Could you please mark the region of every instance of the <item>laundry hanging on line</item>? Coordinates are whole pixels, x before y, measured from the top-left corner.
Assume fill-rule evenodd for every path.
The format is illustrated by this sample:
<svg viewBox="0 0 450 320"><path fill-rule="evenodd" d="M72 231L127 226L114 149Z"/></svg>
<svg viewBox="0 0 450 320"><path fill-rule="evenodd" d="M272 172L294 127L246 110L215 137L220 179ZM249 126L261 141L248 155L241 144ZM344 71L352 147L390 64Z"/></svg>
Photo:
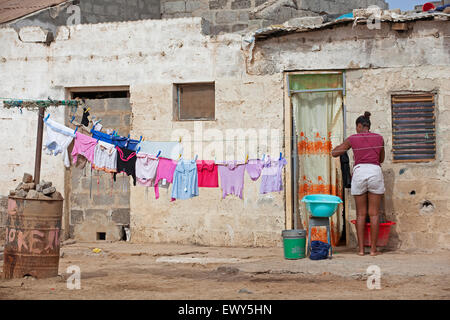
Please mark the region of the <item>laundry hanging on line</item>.
<svg viewBox="0 0 450 320"><path fill-rule="evenodd" d="M92 137L63 126L46 118L47 130L52 135L57 127L56 133L65 132L70 139L75 141L71 155L73 164L78 163L78 158L82 158L91 163L91 170L104 171L113 175L114 182L118 173L123 173L133 178L133 185L147 186L154 186L156 199L159 199L159 186L169 186L172 182L171 200L179 199L184 200L199 196L199 188L218 188L220 175L220 186L222 190L222 199L231 194L243 199L244 178L246 170L252 182L261 178L260 194L283 191L281 171L288 161L280 155L280 159L272 161L268 155L266 160L254 159L242 161L230 161L222 163L217 163L213 160L186 160L182 158L182 144L178 142L157 142L137 140L119 136L114 133L109 134L92 129Z"/></svg>

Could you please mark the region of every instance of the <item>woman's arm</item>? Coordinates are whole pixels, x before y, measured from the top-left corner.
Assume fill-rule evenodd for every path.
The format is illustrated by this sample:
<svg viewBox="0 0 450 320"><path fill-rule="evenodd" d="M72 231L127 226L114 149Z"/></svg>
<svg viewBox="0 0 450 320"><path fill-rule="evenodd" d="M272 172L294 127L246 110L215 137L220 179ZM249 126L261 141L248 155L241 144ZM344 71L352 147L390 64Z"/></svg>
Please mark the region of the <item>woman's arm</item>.
<svg viewBox="0 0 450 320"><path fill-rule="evenodd" d="M345 152L351 148L351 145L348 139L346 139L342 144L334 148L331 152L331 153L333 157L337 157L341 155L345 154Z"/></svg>
<svg viewBox="0 0 450 320"><path fill-rule="evenodd" d="M383 141L383 147L381 148L380 155L380 164L384 162L385 158L385 152L384 143L384 139Z"/></svg>

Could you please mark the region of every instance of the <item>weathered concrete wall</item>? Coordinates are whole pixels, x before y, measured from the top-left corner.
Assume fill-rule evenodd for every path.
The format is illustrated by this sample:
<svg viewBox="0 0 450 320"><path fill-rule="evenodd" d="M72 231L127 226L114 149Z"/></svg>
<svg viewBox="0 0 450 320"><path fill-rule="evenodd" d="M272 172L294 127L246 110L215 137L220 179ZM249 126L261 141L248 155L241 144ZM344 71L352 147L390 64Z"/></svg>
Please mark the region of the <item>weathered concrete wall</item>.
<svg viewBox="0 0 450 320"><path fill-rule="evenodd" d="M243 32L268 26L274 24L280 24L293 18L299 17L323 15L325 14L338 15L349 12L356 8L365 8L371 5L377 5L386 10L388 4L383 0L349 0L345 1L331 0L324 0L320 1L312 0L185 0L161 0L161 12L162 18L194 17L202 17L208 21L211 25L210 34L215 34L231 32Z"/></svg>
<svg viewBox="0 0 450 320"><path fill-rule="evenodd" d="M423 67L393 68L386 68L374 70L356 70L347 72L347 120L347 131L350 135L354 132L356 118L367 110L371 112L372 131L382 134L385 140L386 148L386 160L382 167L385 179L386 189L383 206L387 219L397 223L391 235L390 246L408 249L431 249L450 248L450 198L448 193L444 191L450 189L450 149L446 141L450 138L450 66L424 66ZM436 127L437 131L436 154L436 160L425 163L392 163L392 132L391 95L399 93L412 93L421 91L428 92L436 92ZM352 202L351 218L355 218L355 207ZM432 207L424 205L425 201L432 202Z"/></svg>
<svg viewBox="0 0 450 320"><path fill-rule="evenodd" d="M353 69L433 65L450 65L449 21L417 21L409 24L410 30L403 32L392 31L390 23L381 23L381 29L369 30L365 24L357 25L352 28L352 21L346 25L337 25L325 30L319 30L288 35L281 37L258 41L252 56L248 55L248 60L253 59L247 70L251 74L272 74L282 72L286 70L317 70L330 68L347 70Z"/></svg>
<svg viewBox="0 0 450 320"><path fill-rule="evenodd" d="M386 145L386 160L382 167L385 178L386 192L382 207L388 219L397 223L391 233L390 247L395 248L427 250L449 248L450 212L450 197L444 190L450 189L450 166L448 148L446 142L450 137L450 43L449 22L421 21L411 24L411 30L405 34L390 30L390 24L383 23L381 30L369 30L364 26L342 26L327 30L299 33L257 42L254 52L253 60L248 69L250 74L277 74L286 70L346 70L346 82L347 136L355 132L355 119L366 111L371 111L372 131L383 135ZM427 163L392 163L392 150L391 95L398 93L412 93L421 91L436 93L437 160ZM350 230L350 243L354 246L356 237L354 227L348 220L346 228ZM356 218L354 200L349 196L350 202L349 220ZM424 207L425 200L430 201L434 206Z"/></svg>
<svg viewBox="0 0 450 320"><path fill-rule="evenodd" d="M0 245L2 245L4 243L6 234L5 235L6 230L6 226L5 226L7 219L7 207L8 199L9 198L1 196L3 197L0 197Z"/></svg>
<svg viewBox="0 0 450 320"><path fill-rule="evenodd" d="M60 5L40 11L31 15L7 24L6 26L12 27L18 30L23 27L30 26L38 26L51 31L55 36L57 27L76 23L74 19L75 14L80 14L80 23L96 23L122 21L133 21L147 19L160 19L160 0L81 0L79 1L69 1ZM77 7L76 11L73 9L72 4Z"/></svg>
<svg viewBox="0 0 450 320"><path fill-rule="evenodd" d="M184 128L193 136L195 126L198 122L172 122L173 96L173 83L214 81L216 86L216 121L202 122L204 129L258 129L278 130L278 138L283 135L283 95L281 74L266 76L246 76L245 64L241 50L241 37L237 35L224 35L213 39L202 34L203 26L200 17L168 20L148 20L136 22L83 25L69 28L69 32L48 47L41 43L22 42L13 29L0 29L1 42L9 45L0 47L0 69L7 74L20 74L22 77L4 77L0 79L0 97L11 96L18 98L64 98L65 88L89 86L130 86L130 98L133 112L131 134L133 138L143 135L150 140L170 140L172 130ZM191 200L170 202L164 188L157 202L151 188L147 200L144 187L131 187L131 236L135 241L156 242L170 241L216 245L227 245L264 246L276 244L281 245L280 240L285 218L284 193L259 196L259 182L250 182L247 176L243 201L230 197L222 201L220 189L200 189L200 197ZM11 180L22 177L23 170L32 172L36 126L25 126L36 122L37 113L6 110L1 108L0 117L10 119L5 121L6 128L5 141L11 141L12 150L0 159L0 165L7 168L9 163L20 163L19 170L3 170L0 177L1 194L5 194L17 184ZM43 178L55 181L60 191L64 190L64 169L61 157L43 157ZM52 117L63 123L64 111L60 108L52 112ZM237 158L243 160L246 156L244 150L235 147ZM96 191L94 178L93 201L97 201L95 195ZM186 150L185 159L193 156L194 149L190 155ZM114 188L121 187L120 180ZM84 210L94 209L86 206ZM20 146L14 141L21 141Z"/></svg>
<svg viewBox="0 0 450 320"><path fill-rule="evenodd" d="M121 240L122 226L130 225L130 181L121 174L117 175L117 182L113 184L111 174L100 171L92 170L92 178L89 164L83 169L72 166L70 170L70 186L66 186L66 200L70 202L70 236L81 241L95 241L99 232L106 233L106 240ZM86 104L90 109L90 115L102 120L101 122L104 128L110 128L117 131L121 136L126 136L130 133L131 117L131 106L128 98L112 98L110 99L94 99L86 100ZM70 121L68 116L65 123ZM78 117L82 113L78 112Z"/></svg>

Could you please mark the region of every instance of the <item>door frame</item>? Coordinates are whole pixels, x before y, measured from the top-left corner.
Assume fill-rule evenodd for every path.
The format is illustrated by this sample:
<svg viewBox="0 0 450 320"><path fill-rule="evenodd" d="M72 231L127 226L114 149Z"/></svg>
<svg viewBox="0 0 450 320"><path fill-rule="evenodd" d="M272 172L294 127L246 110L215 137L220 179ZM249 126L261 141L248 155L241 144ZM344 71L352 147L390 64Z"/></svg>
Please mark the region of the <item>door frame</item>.
<svg viewBox="0 0 450 320"><path fill-rule="evenodd" d="M294 150L296 142L296 137L293 133L293 116L292 93L305 92L320 92L341 91L343 96L343 132L344 140L346 137L346 70L306 70L304 71L284 71L283 81L284 95L284 143L286 158L291 160L286 164L285 187L286 192L285 201L285 227L287 230L299 227L298 222L294 216L298 210L297 188L295 178L295 167L296 163L294 160L295 155ZM291 91L290 86L289 77L292 75L298 75L301 74L342 74L343 79L343 84L342 88L330 89ZM296 221L298 225L294 225ZM343 205L345 208L345 203Z"/></svg>

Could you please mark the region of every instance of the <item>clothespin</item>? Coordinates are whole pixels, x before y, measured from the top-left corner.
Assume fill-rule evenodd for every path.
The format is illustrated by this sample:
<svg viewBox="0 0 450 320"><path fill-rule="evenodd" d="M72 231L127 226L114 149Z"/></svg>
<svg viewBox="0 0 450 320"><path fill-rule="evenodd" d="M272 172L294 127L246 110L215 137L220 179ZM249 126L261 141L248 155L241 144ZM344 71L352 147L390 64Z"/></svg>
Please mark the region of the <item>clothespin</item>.
<svg viewBox="0 0 450 320"><path fill-rule="evenodd" d="M72 116L71 121L70 119L70 123L74 123L73 122L75 118L75 116Z"/></svg>
<svg viewBox="0 0 450 320"><path fill-rule="evenodd" d="M83 112L86 113L90 110L90 107L89 107Z"/></svg>
<svg viewBox="0 0 450 320"><path fill-rule="evenodd" d="M130 139L130 134L128 134L127 138Z"/></svg>
<svg viewBox="0 0 450 320"><path fill-rule="evenodd" d="M179 156L178 160L180 160L182 156L182 154L179 154Z"/></svg>
<svg viewBox="0 0 450 320"><path fill-rule="evenodd" d="M157 155L157 157L158 159L161 153L161 150L160 149Z"/></svg>
<svg viewBox="0 0 450 320"><path fill-rule="evenodd" d="M140 152L139 151L141 150L141 147L139 147L136 152L136 154Z"/></svg>
<svg viewBox="0 0 450 320"><path fill-rule="evenodd" d="M197 161L198 157L198 155L195 155L195 159L193 160Z"/></svg>
<svg viewBox="0 0 450 320"><path fill-rule="evenodd" d="M245 163L249 163L248 162L249 155L247 153Z"/></svg>
<svg viewBox="0 0 450 320"><path fill-rule="evenodd" d="M74 134L77 132L78 128L78 126L76 126L76 130L75 128Z"/></svg>
<svg viewBox="0 0 450 320"><path fill-rule="evenodd" d="M182 141L182 137L179 137L179 143L183 142Z"/></svg>
<svg viewBox="0 0 450 320"><path fill-rule="evenodd" d="M47 121L50 116L50 112L46 117L44 121Z"/></svg>
<svg viewBox="0 0 450 320"><path fill-rule="evenodd" d="M263 162L265 158L265 154L263 154L262 160Z"/></svg>
<svg viewBox="0 0 450 320"><path fill-rule="evenodd" d="M280 152L280 155L279 160L283 159L282 158L282 152Z"/></svg>
<svg viewBox="0 0 450 320"><path fill-rule="evenodd" d="M139 144L141 141L143 141L143 136L140 136Z"/></svg>

